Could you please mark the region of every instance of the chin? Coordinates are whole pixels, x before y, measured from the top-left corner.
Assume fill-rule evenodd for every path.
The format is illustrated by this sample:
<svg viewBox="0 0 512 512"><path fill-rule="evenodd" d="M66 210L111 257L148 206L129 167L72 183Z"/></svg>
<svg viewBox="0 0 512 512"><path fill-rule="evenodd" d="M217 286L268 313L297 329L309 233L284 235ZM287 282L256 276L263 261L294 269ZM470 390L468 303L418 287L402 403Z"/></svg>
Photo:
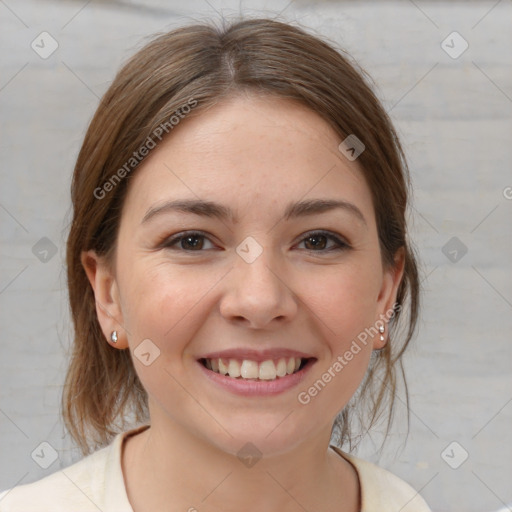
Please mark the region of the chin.
<svg viewBox="0 0 512 512"><path fill-rule="evenodd" d="M288 417L284 413L259 415L258 416L250 415L236 422L230 421L223 424L231 436L223 430L215 435L203 435L206 440L217 449L241 459L245 457L270 457L283 455L293 450L311 436L315 430L312 425L308 428L302 423L297 421L294 414L291 410Z"/></svg>

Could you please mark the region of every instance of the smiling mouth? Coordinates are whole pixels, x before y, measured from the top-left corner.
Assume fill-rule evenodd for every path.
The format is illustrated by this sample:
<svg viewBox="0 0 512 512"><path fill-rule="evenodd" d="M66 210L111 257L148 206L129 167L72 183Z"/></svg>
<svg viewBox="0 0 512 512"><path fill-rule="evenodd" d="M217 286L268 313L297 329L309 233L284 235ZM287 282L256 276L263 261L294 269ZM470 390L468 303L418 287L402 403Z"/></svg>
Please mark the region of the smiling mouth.
<svg viewBox="0 0 512 512"><path fill-rule="evenodd" d="M242 380L265 381L273 381L301 371L312 358L287 357L283 357L276 360L271 359L260 362L245 359L243 360L220 358L205 358L198 360L204 367L213 372L235 379Z"/></svg>

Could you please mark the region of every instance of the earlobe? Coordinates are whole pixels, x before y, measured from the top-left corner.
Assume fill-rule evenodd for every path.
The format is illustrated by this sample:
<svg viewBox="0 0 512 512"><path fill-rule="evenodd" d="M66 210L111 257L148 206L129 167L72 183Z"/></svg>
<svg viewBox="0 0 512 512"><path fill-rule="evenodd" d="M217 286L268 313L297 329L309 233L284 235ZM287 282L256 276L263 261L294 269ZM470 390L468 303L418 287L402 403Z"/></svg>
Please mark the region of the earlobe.
<svg viewBox="0 0 512 512"><path fill-rule="evenodd" d="M126 332L123 326L123 317L119 297L117 282L109 264L104 257L97 255L95 251L92 250L88 251L83 251L81 255L81 261L95 296L96 312L102 331L107 341L111 344L113 344L112 332L116 331L116 337L115 347L123 349L128 347L126 336Z"/></svg>
<svg viewBox="0 0 512 512"><path fill-rule="evenodd" d="M396 252L394 259L394 265L385 269L381 288L378 301L378 310L379 316L377 323L379 331L379 336L374 337L374 344L373 349L378 350L383 349L387 342L388 336L389 319L394 315L398 290L403 277L405 266L405 251L403 247Z"/></svg>

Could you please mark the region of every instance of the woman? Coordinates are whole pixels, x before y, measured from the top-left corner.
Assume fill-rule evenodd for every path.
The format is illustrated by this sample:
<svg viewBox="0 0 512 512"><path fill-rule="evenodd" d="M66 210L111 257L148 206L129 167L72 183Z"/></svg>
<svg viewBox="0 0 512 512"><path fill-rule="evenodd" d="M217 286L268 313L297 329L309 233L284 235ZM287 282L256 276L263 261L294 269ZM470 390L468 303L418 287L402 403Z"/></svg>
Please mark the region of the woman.
<svg viewBox="0 0 512 512"><path fill-rule="evenodd" d="M430 509L414 489L390 473L330 445L332 432L338 433L338 445L351 442L355 417L367 430L386 412L391 416L397 369L401 370L400 358L415 331L419 290L416 262L406 235L408 173L400 144L388 117L355 65L330 45L296 27L265 19L252 19L218 29L208 25L191 25L160 36L136 54L119 72L93 117L77 161L72 186L74 214L67 246L69 296L75 329L74 351L66 379L63 406L65 423L86 458L37 482L5 491L0 497L0 511L30 510L131 511L153 510L406 511L422 512ZM125 417L133 412L139 427L125 430Z"/></svg>

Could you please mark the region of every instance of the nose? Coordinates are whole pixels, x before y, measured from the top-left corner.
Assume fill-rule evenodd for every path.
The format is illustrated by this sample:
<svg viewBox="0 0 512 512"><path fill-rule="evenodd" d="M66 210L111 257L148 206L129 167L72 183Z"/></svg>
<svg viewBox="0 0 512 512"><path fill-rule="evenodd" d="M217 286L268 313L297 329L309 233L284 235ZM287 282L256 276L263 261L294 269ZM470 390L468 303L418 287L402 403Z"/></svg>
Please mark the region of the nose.
<svg viewBox="0 0 512 512"><path fill-rule="evenodd" d="M286 279L283 269L270 257L270 250L266 250L251 264L236 255L235 268L228 274L225 284L225 288L220 305L221 315L229 321L244 324L249 328L258 329L268 328L275 324L282 324L291 320L297 312L297 301L295 295Z"/></svg>

